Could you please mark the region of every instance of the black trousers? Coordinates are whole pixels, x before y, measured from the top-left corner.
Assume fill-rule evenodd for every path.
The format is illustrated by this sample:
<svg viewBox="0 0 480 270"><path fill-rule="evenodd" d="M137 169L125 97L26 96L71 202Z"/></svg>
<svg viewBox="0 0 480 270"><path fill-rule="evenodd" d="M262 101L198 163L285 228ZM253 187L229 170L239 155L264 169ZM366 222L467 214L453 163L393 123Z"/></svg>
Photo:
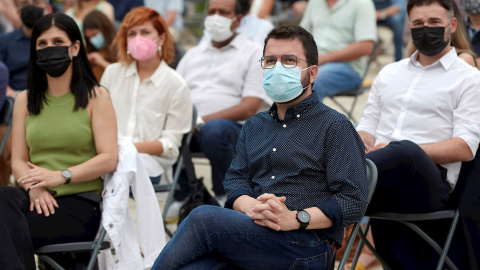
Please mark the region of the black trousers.
<svg viewBox="0 0 480 270"><path fill-rule="evenodd" d="M379 211L389 212L418 213L435 211L444 209L448 203L451 189L446 180L447 169L436 165L418 145L410 141L399 141L391 143L384 148L367 154L366 158L370 159L376 164L378 171L377 187L367 210L367 215ZM371 227L376 248L392 269L435 269L435 259L426 254L431 254L429 247L425 247L423 240L415 236L403 225L392 221L372 220Z"/></svg>
<svg viewBox="0 0 480 270"><path fill-rule="evenodd" d="M48 217L29 211L29 199L26 193L22 190L17 188L7 186L5 187L0 187L0 269L35 269L34 253L34 249L48 244L52 244L82 241L90 241L94 239L97 233L100 223L101 214L99 204L84 198L74 195L61 196L56 198L59 208L55 208L55 214Z"/></svg>

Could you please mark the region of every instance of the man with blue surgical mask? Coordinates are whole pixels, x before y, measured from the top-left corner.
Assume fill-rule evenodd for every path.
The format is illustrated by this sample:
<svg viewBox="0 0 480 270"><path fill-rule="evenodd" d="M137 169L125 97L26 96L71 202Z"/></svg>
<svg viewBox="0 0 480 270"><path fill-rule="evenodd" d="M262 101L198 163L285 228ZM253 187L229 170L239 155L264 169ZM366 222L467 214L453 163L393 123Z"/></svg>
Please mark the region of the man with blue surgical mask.
<svg viewBox="0 0 480 270"><path fill-rule="evenodd" d="M264 69L263 86L266 92L275 102L268 110L251 117L246 121L239 135L237 146L237 155L227 172L224 184L228 197L224 208L213 206L201 206L196 208L180 224L175 234L159 255L152 269L288 269L334 269L336 248L341 245L344 227L361 219L366 206L367 189L366 168L362 141L346 117L323 104L311 89L318 70L316 63L318 56L316 44L311 34L299 26L284 25L273 29L267 36L263 57L255 63Z"/></svg>
<svg viewBox="0 0 480 270"><path fill-rule="evenodd" d="M189 50L178 64L177 71L185 80L190 87L192 101L198 111L197 132L191 146L192 151L202 151L209 160L212 170L213 192L222 206L226 198L223 182L227 170L235 154L235 146L238 135L244 121L262 109L266 109L271 105L271 101L266 95L262 87L262 67L257 63L261 55L261 48L241 34L235 33L242 19L240 3L235 0L210 0L208 4L208 12L204 24L211 38L211 42L199 45ZM174 201L167 214L167 222L175 220L185 195L177 192Z"/></svg>
<svg viewBox="0 0 480 270"><path fill-rule="evenodd" d="M385 66L375 78L361 118L357 128L366 148L366 157L372 160L378 168L378 179L375 191L366 213L380 212L422 213L443 210L449 205L450 195L458 181L462 163L473 159L480 143L480 107L477 103L480 99L480 72L457 56L455 48L450 46L451 36L458 28L451 0L408 0L407 11L414 46L418 49L411 57ZM390 266L394 266L398 269L430 269L437 263L436 252L424 242L413 237L409 237L409 229L394 222L374 220L371 224L372 233L377 250ZM443 231L439 227L431 229L447 235L448 227ZM478 237L479 231L472 233Z"/></svg>

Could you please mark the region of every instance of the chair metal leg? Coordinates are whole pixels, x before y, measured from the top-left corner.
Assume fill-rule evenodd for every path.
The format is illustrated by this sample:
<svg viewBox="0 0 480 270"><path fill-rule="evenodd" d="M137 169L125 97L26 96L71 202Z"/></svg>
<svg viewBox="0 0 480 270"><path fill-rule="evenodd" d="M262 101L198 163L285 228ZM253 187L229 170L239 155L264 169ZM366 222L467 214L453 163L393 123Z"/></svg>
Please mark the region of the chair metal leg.
<svg viewBox="0 0 480 270"><path fill-rule="evenodd" d="M380 262L381 263L384 270L389 270L391 269L371 244L366 238L365 234L361 231L358 232L360 233L358 233L361 239L367 247Z"/></svg>
<svg viewBox="0 0 480 270"><path fill-rule="evenodd" d="M345 266L350 252L352 248L354 243L355 237L360 227L360 222L356 222L354 226L349 239L346 246L344 253L341 259L340 263L338 267L339 270L343 270Z"/></svg>
<svg viewBox="0 0 480 270"><path fill-rule="evenodd" d="M106 234L106 230L102 227L98 240L99 241L96 241L93 247L92 255L90 259L89 263L87 267L87 270L91 270L94 268L100 248L101 244L102 244Z"/></svg>
<svg viewBox="0 0 480 270"><path fill-rule="evenodd" d="M360 238L354 257L351 264L355 269L355 267L361 254L361 251L363 247L363 240ZM367 234L368 231L370 226L370 218L367 218L367 223L366 221L365 226L363 230L364 234Z"/></svg>
<svg viewBox="0 0 480 270"><path fill-rule="evenodd" d="M437 270L441 270L443 266L445 260L447 259L449 260L447 256L450 245L458 222L459 216L458 208L457 210L455 210L453 218L446 241L445 240L444 248L437 266ZM452 266L447 262L450 268L454 270L458 269L452 262Z"/></svg>

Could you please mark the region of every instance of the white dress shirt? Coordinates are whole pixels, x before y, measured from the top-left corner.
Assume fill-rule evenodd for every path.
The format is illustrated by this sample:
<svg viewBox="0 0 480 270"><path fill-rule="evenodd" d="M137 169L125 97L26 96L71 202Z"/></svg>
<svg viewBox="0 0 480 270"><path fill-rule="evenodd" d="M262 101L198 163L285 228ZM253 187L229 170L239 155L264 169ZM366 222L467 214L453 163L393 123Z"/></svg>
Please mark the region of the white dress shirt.
<svg viewBox="0 0 480 270"><path fill-rule="evenodd" d="M424 67L417 61L417 51L409 58L388 65L380 71L373 84L359 124L356 130L368 132L376 138L375 144L403 140L409 140L418 144L425 144L436 143L456 137L463 139L468 145L474 156L480 143L480 72L458 57L453 46L450 51L439 60L431 65ZM459 175L461 162L442 164L448 170L447 179L453 190Z"/></svg>
<svg viewBox="0 0 480 270"><path fill-rule="evenodd" d="M119 137L135 143L136 142L158 141L162 143L164 153L160 155L139 154L150 177L164 175L170 181L172 172L171 166L176 162L179 153L179 149L183 135L191 130L192 118L192 105L190 97L190 92L186 83L180 76L163 61L150 77L141 82L137 70L135 61L128 65L117 63L109 65L102 76L101 85L109 89L117 117Z"/></svg>
<svg viewBox="0 0 480 270"><path fill-rule="evenodd" d="M263 88L263 70L259 61L262 56L262 51L259 46L247 39L242 34L237 34L237 36L227 45L219 49L215 48L209 43L197 46L189 50L181 60L177 68L177 72L183 77L190 87L192 102L196 107L200 116L211 114L234 106L240 104L243 98L248 97L255 97L264 101L260 109L265 110L269 108L272 102L267 96Z"/></svg>
<svg viewBox="0 0 480 270"><path fill-rule="evenodd" d="M128 141L119 139L119 155L118 162L115 172L104 174L104 189L102 193L103 202L102 225L107 231L106 240L111 242L115 251L115 263L112 259L110 250L103 251L99 259L100 269L128 270L133 269L150 269L166 243L165 234L160 208L149 178L134 145ZM130 188L135 201L136 225L130 212L129 201Z"/></svg>

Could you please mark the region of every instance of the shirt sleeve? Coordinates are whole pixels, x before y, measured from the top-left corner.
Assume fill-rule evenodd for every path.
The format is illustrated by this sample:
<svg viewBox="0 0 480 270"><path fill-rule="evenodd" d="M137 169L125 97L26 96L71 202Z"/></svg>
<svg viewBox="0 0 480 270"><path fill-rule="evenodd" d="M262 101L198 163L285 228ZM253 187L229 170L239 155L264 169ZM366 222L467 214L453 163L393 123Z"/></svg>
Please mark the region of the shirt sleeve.
<svg viewBox="0 0 480 270"><path fill-rule="evenodd" d="M392 5L393 5L397 6L400 10L400 13L402 13L406 12L406 1L404 0L392 0Z"/></svg>
<svg viewBox="0 0 480 270"><path fill-rule="evenodd" d="M480 99L480 91L478 87L480 85L479 72L475 69L465 84L466 85L461 94L457 105L453 112L453 137L458 137L464 140L467 144L472 152L472 160L474 157L480 142L480 106L477 104Z"/></svg>
<svg viewBox="0 0 480 270"><path fill-rule="evenodd" d="M308 3L301 21L300 21L299 25L312 34L313 33L313 29L311 17L312 15L313 9L312 5L313 7L315 0L309 0Z"/></svg>
<svg viewBox="0 0 480 270"><path fill-rule="evenodd" d="M379 74L373 83L369 93L368 99L364 107L362 115L357 126L357 131L364 131L370 134L376 138L376 132L379 122L380 118L381 104L380 95L381 83L379 79L381 77Z"/></svg>
<svg viewBox="0 0 480 270"><path fill-rule="evenodd" d="M6 91L8 84L8 79L9 75L8 70L4 63L0 61L0 109L2 108L5 100L6 95Z"/></svg>
<svg viewBox="0 0 480 270"><path fill-rule="evenodd" d="M183 136L191 130L192 122L192 108L193 108L190 96L189 88L184 81L179 88L174 91L175 93L168 105L167 115L165 119L166 123L163 130L156 131L161 133L161 136L159 140L162 144L163 150L162 156L167 157L177 157L179 154L179 148L180 148ZM177 78L181 80L178 76Z"/></svg>
<svg viewBox="0 0 480 270"><path fill-rule="evenodd" d="M266 103L270 105L271 103L265 92L263 88L263 70L259 61L262 56L262 49L257 45L251 42L252 52L249 56L250 59L248 61L249 65L247 67L245 78L245 82L242 91L242 98L249 97L255 97L260 99Z"/></svg>
<svg viewBox="0 0 480 270"><path fill-rule="evenodd" d="M323 202L316 204L322 211L333 223L332 227L326 230L333 233L342 228L360 220L363 216L367 205L367 179L365 159L365 152L363 144L360 138L349 121L344 121L335 121L328 129L324 144L325 152L324 161L326 165L326 175L330 191L334 194L331 198Z"/></svg>
<svg viewBox="0 0 480 270"><path fill-rule="evenodd" d="M240 132L236 147L237 154L235 158L232 162L226 174L224 182L224 187L226 191L227 195L227 200L225 204L225 208L233 209L233 203L239 196L246 195L253 197L253 188L251 182L249 171L250 171L249 166L248 159L245 146L245 135L247 128L248 130L249 121L247 120Z"/></svg>
<svg viewBox="0 0 480 270"><path fill-rule="evenodd" d="M368 41L366 40L377 41L376 16L376 11L373 3L371 0L361 1L355 0L359 2L357 6L357 14L354 25L355 25L354 36L354 41Z"/></svg>

